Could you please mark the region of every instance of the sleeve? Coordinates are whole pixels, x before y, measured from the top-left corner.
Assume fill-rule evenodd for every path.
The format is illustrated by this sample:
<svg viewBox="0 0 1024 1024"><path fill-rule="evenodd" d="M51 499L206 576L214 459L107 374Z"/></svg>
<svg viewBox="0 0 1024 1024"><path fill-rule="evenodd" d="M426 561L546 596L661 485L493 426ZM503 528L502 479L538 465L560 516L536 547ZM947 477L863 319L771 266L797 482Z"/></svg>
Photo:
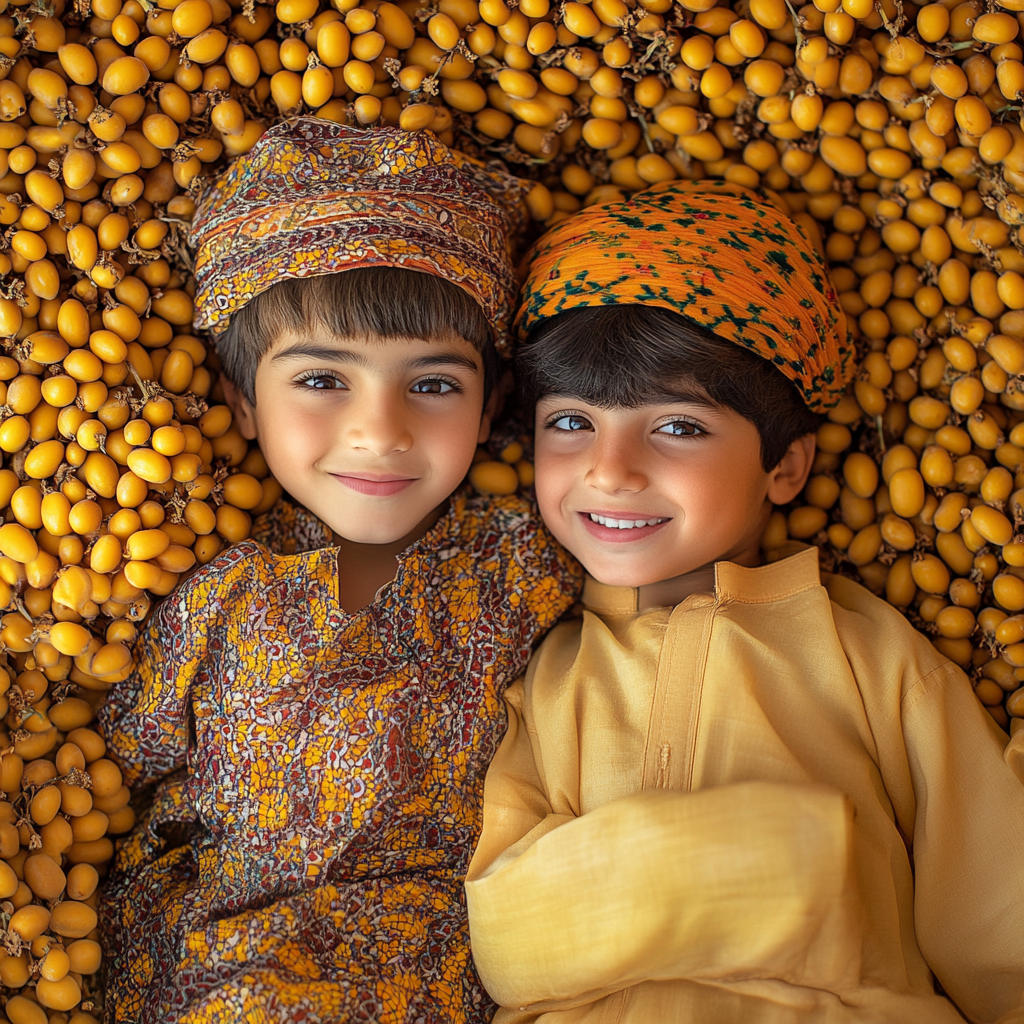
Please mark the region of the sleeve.
<svg viewBox="0 0 1024 1024"><path fill-rule="evenodd" d="M509 729L486 779L483 833L468 873L466 887L472 947L480 976L491 995L503 1006L548 1009L585 1002L640 982L679 979L771 978L834 989L854 986L859 974L859 911L852 870L852 807L842 794L814 786L745 783L690 793L653 790L618 800L577 818L551 813L522 714L523 681L508 690Z"/></svg>
<svg viewBox="0 0 1024 1024"><path fill-rule="evenodd" d="M1020 731L1010 742L978 702L964 673L948 662L925 676L903 698L902 721L916 804L913 841L915 876L915 923L919 947L946 992L972 1022L1024 1021L1024 734Z"/></svg>
<svg viewBox="0 0 1024 1024"><path fill-rule="evenodd" d="M208 638L211 585L198 577L192 577L158 606L141 637L136 650L136 667L131 675L112 689L98 717L98 724L107 742L109 754L119 765L126 784L133 788L149 783L185 765L191 724L191 694L195 678L205 658Z"/></svg>
<svg viewBox="0 0 1024 1024"><path fill-rule="evenodd" d="M506 639L518 653L519 665L525 665L535 644L576 602L582 586L583 574L579 563L552 536L543 525L536 507L516 497L499 509L504 550L501 564L504 577L499 583L497 593L501 594L499 624Z"/></svg>

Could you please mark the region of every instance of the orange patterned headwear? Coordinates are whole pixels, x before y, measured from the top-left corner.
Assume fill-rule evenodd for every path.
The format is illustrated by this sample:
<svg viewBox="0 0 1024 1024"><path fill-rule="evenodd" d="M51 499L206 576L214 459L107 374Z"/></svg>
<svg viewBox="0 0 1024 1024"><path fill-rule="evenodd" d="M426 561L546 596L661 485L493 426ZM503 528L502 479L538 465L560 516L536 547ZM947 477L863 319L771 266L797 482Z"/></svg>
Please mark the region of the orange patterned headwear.
<svg viewBox="0 0 1024 1024"><path fill-rule="evenodd" d="M534 247L516 325L523 339L540 321L579 307L641 303L674 310L720 336L762 355L795 383L809 409L822 413L837 404L854 370L854 351L847 334L845 317L825 265L799 226L776 206L749 189L726 182L671 182L637 193L625 201L587 208L550 229Z"/></svg>

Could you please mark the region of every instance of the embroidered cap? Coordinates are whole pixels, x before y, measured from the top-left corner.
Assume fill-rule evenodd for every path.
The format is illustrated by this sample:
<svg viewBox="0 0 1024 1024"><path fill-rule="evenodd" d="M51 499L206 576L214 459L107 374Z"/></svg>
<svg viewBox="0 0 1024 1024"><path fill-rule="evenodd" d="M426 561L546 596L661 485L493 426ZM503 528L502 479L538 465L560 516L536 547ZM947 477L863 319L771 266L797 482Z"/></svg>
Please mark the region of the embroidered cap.
<svg viewBox="0 0 1024 1024"><path fill-rule="evenodd" d="M484 165L444 146L431 132L407 132L397 128L361 129L303 116L268 129L249 153L233 161L206 189L193 218L190 240L195 250L196 327L218 334L226 329L232 316L255 296L283 279L317 276L368 266L399 267L429 273L458 285L478 300L493 328L499 351L508 347L507 337L516 294L512 251L524 231L528 215L522 197L529 187L497 163Z"/></svg>
<svg viewBox="0 0 1024 1024"><path fill-rule="evenodd" d="M522 339L541 321L571 309L597 305L642 303L671 309L768 360L797 385L808 408L822 413L837 403L854 371L854 350L847 334L845 317L825 264L799 226L771 202L747 188L726 182L674 182L641 191L622 202L590 207L554 226L535 245L516 323Z"/></svg>

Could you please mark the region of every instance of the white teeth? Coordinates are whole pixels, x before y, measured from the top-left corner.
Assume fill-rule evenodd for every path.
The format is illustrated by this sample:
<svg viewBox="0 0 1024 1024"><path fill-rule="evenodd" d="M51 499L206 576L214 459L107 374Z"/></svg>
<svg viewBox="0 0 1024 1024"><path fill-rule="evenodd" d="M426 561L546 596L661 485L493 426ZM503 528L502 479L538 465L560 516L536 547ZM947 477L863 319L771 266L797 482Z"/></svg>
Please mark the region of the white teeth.
<svg viewBox="0 0 1024 1024"><path fill-rule="evenodd" d="M598 515L593 513L589 513L591 520L598 523L603 526L615 529L630 529L656 525L667 521L667 518L656 518L637 520L624 520L614 519Z"/></svg>

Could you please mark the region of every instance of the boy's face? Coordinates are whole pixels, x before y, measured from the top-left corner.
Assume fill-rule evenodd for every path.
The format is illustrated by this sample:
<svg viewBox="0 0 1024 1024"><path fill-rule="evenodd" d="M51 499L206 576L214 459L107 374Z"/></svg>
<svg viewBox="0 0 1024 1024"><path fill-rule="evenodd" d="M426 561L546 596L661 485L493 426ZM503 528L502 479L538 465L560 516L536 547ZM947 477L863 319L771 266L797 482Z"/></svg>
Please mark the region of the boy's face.
<svg viewBox="0 0 1024 1024"><path fill-rule="evenodd" d="M490 422L484 410L484 374L481 354L468 342L454 335L445 341L339 337L323 331L282 334L262 358L256 372L256 407L235 394L233 403L244 436L257 437L269 467L284 489L344 538L359 544L391 544L408 536L457 489L469 469L478 443L487 438Z"/></svg>
<svg viewBox="0 0 1024 1024"><path fill-rule="evenodd" d="M737 412L716 405L673 400L630 408L602 409L574 399L546 395L536 409L536 490L542 516L549 529L598 581L611 585L638 587L684 575L721 559L758 565L759 544L772 504L792 500L802 487L813 457L813 437L795 442L778 468L768 473L762 468L758 429Z"/></svg>

